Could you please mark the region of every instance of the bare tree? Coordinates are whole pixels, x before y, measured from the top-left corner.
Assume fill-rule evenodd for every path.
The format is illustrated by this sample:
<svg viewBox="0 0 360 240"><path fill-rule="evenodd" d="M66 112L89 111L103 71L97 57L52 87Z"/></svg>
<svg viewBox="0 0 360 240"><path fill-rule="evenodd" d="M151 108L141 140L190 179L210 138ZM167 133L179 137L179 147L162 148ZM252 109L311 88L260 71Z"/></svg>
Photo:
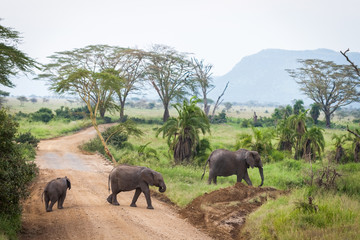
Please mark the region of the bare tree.
<svg viewBox="0 0 360 240"><path fill-rule="evenodd" d="M208 93L213 90L215 86L212 83L212 75L211 70L213 66L210 64L206 64L206 66L203 62L204 60L200 61L193 57L192 61L193 69L194 69L193 76L195 80L196 80L201 90L204 107L204 111L206 115L207 116L208 116L210 108L207 97Z"/></svg>
<svg viewBox="0 0 360 240"><path fill-rule="evenodd" d="M219 96L214 106L211 118L213 119L213 118L215 114L215 112L218 107L223 101L223 99L222 98L225 93L226 90L228 86L229 82L228 81L223 91Z"/></svg>

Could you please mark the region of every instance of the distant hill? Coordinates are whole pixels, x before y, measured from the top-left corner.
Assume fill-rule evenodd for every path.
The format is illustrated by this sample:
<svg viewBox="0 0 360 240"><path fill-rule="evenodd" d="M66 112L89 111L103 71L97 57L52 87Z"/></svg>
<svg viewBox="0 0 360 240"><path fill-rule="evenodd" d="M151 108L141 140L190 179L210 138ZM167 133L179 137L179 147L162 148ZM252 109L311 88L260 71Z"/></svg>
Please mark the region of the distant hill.
<svg viewBox="0 0 360 240"><path fill-rule="evenodd" d="M230 82L223 98L225 102L233 102L244 103L254 101L259 103L290 104L295 99L302 99L307 106L313 102L300 92L299 86L294 79L290 77L288 73L285 69L295 69L301 66L297 61L299 59L320 59L334 62L338 64L348 64L340 52L327 49L307 50L302 51L273 49L267 49L255 54L243 58L230 72L223 76L218 77L214 77L214 84L216 87L211 93L209 97L215 101L223 90L227 82ZM360 63L360 53L351 51L348 55L355 63Z"/></svg>

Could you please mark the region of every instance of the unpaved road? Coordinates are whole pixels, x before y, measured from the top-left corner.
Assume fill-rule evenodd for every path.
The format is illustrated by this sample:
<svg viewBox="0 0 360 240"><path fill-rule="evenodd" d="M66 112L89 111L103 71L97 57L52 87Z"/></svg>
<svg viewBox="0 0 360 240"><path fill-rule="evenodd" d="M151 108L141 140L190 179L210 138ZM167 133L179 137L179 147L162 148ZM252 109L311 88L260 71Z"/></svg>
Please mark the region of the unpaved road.
<svg viewBox="0 0 360 240"><path fill-rule="evenodd" d="M109 194L108 189L108 175L113 166L108 162L97 155L86 155L77 148L81 143L96 136L94 128L88 128L73 135L54 139L40 141L36 162L40 169L39 175L31 187L31 195L23 204L23 228L19 239L35 239L39 240L46 239L211 239L209 236L193 227L189 222L180 217L174 208L152 197L153 205L155 210L146 210L146 203L143 193L139 198L136 209L129 206L135 191L119 193L118 200L121 206L112 206L105 200ZM56 203L51 213L46 212L44 204L41 200L41 195L47 182L55 178L67 176L71 180L72 188L67 191L67 196L64 203L64 209L59 210Z"/></svg>

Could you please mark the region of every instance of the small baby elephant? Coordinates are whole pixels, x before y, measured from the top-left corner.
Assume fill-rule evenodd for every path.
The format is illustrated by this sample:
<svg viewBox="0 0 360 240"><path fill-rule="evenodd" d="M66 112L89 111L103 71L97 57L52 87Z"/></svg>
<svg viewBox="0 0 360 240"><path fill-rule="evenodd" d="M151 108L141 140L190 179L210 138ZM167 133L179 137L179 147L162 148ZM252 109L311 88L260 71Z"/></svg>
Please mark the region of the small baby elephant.
<svg viewBox="0 0 360 240"><path fill-rule="evenodd" d="M45 207L47 212L51 212L52 210L53 205L57 202L58 202L58 209L62 209L63 208L63 204L66 196L67 189L71 190L71 183L69 179L65 176L64 178L59 178L51 180L46 186L42 194L42 199L44 199L45 203ZM51 202L49 206L49 204L50 200Z"/></svg>

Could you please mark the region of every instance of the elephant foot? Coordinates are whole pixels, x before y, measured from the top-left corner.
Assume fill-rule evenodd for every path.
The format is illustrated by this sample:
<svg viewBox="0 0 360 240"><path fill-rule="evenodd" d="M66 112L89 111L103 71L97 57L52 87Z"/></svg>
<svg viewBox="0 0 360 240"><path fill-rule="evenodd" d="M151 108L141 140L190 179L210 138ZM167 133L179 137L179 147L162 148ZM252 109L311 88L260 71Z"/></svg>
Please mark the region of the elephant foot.
<svg viewBox="0 0 360 240"><path fill-rule="evenodd" d="M47 212L52 212L52 209L46 209Z"/></svg>
<svg viewBox="0 0 360 240"><path fill-rule="evenodd" d="M133 203L129 206L133 207L137 207L138 206L134 203Z"/></svg>
<svg viewBox="0 0 360 240"><path fill-rule="evenodd" d="M154 209L153 206L148 206L147 209L149 209L153 210Z"/></svg>
<svg viewBox="0 0 360 240"><path fill-rule="evenodd" d="M110 194L107 199L107 200L111 205L112 203L112 194Z"/></svg>
<svg viewBox="0 0 360 240"><path fill-rule="evenodd" d="M59 209L63 209L63 207L61 206L59 207L57 208Z"/></svg>

